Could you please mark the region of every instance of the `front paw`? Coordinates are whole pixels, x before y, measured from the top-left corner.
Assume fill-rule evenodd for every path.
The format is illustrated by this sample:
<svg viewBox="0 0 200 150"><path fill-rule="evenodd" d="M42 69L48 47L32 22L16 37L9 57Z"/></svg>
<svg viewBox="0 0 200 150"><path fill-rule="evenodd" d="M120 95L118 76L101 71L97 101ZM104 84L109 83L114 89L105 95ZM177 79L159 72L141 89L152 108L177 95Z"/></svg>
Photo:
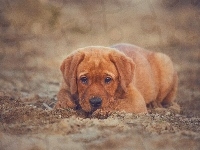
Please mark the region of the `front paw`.
<svg viewBox="0 0 200 150"><path fill-rule="evenodd" d="M55 106L52 108L57 109L63 108L62 107L62 106L60 102L56 102Z"/></svg>
<svg viewBox="0 0 200 150"><path fill-rule="evenodd" d="M57 101L56 105L53 107L56 109L61 109L59 108L65 109L69 109L67 108L74 109L78 106L73 103L69 101Z"/></svg>

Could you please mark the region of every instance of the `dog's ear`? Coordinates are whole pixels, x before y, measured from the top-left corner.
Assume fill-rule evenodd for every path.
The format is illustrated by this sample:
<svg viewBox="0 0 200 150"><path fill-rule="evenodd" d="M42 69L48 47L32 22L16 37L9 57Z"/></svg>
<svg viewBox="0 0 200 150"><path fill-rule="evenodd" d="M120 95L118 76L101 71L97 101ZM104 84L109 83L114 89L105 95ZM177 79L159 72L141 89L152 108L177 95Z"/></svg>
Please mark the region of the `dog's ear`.
<svg viewBox="0 0 200 150"><path fill-rule="evenodd" d="M84 53L80 52L76 52L72 54L67 57L62 63L60 67L60 69L63 75L63 77L67 85L69 86L70 92L72 95L76 93L77 91L77 81L76 83L77 77L77 68L79 64L83 61L84 57Z"/></svg>
<svg viewBox="0 0 200 150"><path fill-rule="evenodd" d="M116 67L119 74L119 78L121 86L124 91L126 91L127 86L133 81L134 75L135 64L132 59L124 55L123 53L119 52L115 51L117 52L112 52L110 55L110 59L114 64Z"/></svg>

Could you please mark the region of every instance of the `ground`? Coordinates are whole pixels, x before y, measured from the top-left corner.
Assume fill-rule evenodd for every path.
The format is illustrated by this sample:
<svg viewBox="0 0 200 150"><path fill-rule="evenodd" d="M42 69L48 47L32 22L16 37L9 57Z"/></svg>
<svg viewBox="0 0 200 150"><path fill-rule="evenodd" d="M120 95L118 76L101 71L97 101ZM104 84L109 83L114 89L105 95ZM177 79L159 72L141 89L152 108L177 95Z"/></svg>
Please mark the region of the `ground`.
<svg viewBox="0 0 200 150"><path fill-rule="evenodd" d="M171 1L164 0L160 1L146 1L142 0L134 1L127 0L123 1L94 1L90 0L86 1L78 0L74 1L44 0L17 0L12 2L8 0L0 0L0 100L0 149L4 150L25 149L23 150L84 149L143 149L147 150L160 149L187 149L196 150L200 149L200 47L200 3L197 1ZM56 101L56 96L62 76L59 67L62 61L71 51L84 46L97 45L107 46L121 42L134 44L151 50L165 53L171 57L179 76L179 86L176 100L181 109L180 114L172 108L168 109L150 109L149 114L143 115L139 115L122 112L109 113L105 115L98 114L87 117L83 114L72 110L56 110L52 109Z"/></svg>

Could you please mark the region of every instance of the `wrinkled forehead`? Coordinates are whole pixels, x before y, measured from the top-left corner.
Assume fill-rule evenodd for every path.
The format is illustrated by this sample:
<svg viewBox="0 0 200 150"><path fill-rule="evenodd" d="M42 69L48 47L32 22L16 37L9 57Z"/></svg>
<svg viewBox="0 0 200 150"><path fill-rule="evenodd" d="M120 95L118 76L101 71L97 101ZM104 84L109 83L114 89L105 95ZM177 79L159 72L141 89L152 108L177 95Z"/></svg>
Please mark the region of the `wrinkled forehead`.
<svg viewBox="0 0 200 150"><path fill-rule="evenodd" d="M103 51L93 51L89 53L88 52L86 53L85 54L84 60L80 63L77 69L77 73L78 75L86 73L95 74L107 74L109 75L114 74L111 76L116 76L118 74L117 71L117 70L114 64L110 59L108 53L104 53Z"/></svg>

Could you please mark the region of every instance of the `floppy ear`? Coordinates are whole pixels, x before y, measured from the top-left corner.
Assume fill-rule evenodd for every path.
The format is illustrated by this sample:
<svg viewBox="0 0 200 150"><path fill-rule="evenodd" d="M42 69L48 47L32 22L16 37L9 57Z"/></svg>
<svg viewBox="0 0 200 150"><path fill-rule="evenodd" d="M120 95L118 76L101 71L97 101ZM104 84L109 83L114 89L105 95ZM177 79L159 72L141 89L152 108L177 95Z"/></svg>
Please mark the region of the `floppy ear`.
<svg viewBox="0 0 200 150"><path fill-rule="evenodd" d="M124 55L123 53L119 52L112 52L110 55L110 59L114 64L116 67L119 74L119 78L121 86L124 91L126 91L127 86L132 82L134 75L135 64L134 63L132 59Z"/></svg>
<svg viewBox="0 0 200 150"><path fill-rule="evenodd" d="M84 58L84 53L78 52L76 52L72 54L67 57L62 63L60 67L60 69L63 75L63 77L67 85L69 86L70 92L72 95L76 93L77 91L77 84L76 80L77 76L77 68L78 66Z"/></svg>

